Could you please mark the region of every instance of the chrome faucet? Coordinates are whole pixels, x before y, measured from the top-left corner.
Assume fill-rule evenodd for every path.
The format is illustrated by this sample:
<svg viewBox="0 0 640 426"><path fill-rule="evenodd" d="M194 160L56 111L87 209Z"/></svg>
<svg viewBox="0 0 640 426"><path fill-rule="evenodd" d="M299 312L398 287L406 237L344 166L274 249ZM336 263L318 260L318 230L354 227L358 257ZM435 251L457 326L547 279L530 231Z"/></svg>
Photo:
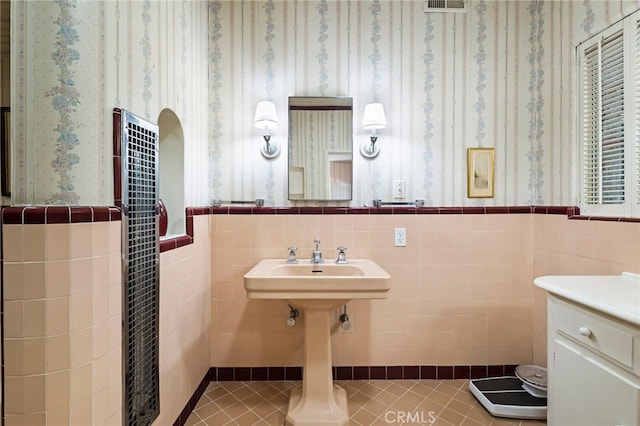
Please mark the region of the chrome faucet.
<svg viewBox="0 0 640 426"><path fill-rule="evenodd" d="M314 241L315 245L315 249L313 252L312 258L311 259L311 263L316 264L324 263L324 261L322 258L322 254L319 248L320 239L315 237Z"/></svg>

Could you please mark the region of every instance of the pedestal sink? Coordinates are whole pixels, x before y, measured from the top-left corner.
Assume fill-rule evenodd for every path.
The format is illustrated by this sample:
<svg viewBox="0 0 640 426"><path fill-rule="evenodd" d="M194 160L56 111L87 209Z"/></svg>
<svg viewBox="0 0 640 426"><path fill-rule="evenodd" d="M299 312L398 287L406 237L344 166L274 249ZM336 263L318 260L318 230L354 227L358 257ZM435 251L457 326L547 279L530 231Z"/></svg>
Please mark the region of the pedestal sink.
<svg viewBox="0 0 640 426"><path fill-rule="evenodd" d="M333 385L332 374L330 324L330 311L352 299L379 299L388 297L390 275L370 259L351 259L348 264L336 264L332 263L312 264L303 261L298 264L287 264L281 259L264 259L253 267L244 277L244 284L249 299L284 299L301 308L304 313L304 354L302 386L294 389L291 395L286 421L290 425L343 425L349 422L347 407L346 392L342 388Z"/></svg>

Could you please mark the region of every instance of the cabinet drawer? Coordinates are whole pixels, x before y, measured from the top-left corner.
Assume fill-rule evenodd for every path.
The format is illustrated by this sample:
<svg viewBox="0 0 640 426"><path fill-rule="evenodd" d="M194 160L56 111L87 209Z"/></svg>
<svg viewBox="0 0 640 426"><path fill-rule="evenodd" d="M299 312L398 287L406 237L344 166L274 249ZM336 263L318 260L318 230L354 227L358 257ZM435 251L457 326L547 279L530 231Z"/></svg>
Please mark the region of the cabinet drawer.
<svg viewBox="0 0 640 426"><path fill-rule="evenodd" d="M568 335L583 345L603 354L628 367L633 368L633 354L634 338L638 339L637 335L632 329L623 327L608 319L578 308L566 303L558 301L556 308L555 326L558 332Z"/></svg>

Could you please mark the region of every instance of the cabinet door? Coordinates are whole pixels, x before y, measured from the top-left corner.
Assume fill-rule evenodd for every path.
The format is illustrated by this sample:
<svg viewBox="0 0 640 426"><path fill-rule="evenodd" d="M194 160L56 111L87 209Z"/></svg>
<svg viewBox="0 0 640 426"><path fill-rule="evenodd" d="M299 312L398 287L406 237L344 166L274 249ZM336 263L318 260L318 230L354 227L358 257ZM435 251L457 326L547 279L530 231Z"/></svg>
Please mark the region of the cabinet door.
<svg viewBox="0 0 640 426"><path fill-rule="evenodd" d="M640 384L638 379L610 364L596 355L561 338L556 338L554 342L555 361L550 376L549 401L549 425L577 426L628 425L640 425L639 405L640 401Z"/></svg>

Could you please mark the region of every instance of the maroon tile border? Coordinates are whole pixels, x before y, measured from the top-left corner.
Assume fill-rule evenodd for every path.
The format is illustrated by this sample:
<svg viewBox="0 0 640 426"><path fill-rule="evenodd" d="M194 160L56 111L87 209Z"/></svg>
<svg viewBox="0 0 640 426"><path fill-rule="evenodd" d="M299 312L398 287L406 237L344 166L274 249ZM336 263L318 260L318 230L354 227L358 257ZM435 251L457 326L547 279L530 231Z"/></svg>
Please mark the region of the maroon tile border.
<svg viewBox="0 0 640 426"><path fill-rule="evenodd" d="M160 240L160 251L161 253L166 251L175 249L194 243L194 228L193 217L200 215L211 215L213 207L207 206L202 206L200 207L188 207L185 209L186 213L186 234L170 238Z"/></svg>
<svg viewBox="0 0 640 426"><path fill-rule="evenodd" d="M113 206L3 206L1 216L3 224L64 224L121 221L121 209ZM160 252L175 249L193 243L194 233L193 217L199 215L207 215L212 214L212 207L188 207L186 211L186 234L160 241Z"/></svg>
<svg viewBox="0 0 640 426"><path fill-rule="evenodd" d="M446 380L455 378L454 373L454 367L452 366L437 366L437 379L444 379Z"/></svg>
<svg viewBox="0 0 640 426"><path fill-rule="evenodd" d="M2 212L6 206L0 206L0 326L4 331L4 286L3 279L4 275L3 238L1 222L2 222ZM4 350L0 350L0 379L4 384L5 374L5 361ZM5 391L6 386L4 386L0 392L0 397L3 401L6 398ZM4 411L2 414L2 423L4 423ZM2 349L4 349L4 343L2 343Z"/></svg>
<svg viewBox="0 0 640 426"><path fill-rule="evenodd" d="M516 365L458 365L454 366L333 366L333 380L390 380L395 379L410 380L429 379L433 380L466 379L475 379L515 374ZM210 382L221 381L267 381L302 380L302 367L210 367L199 385L172 426L183 426L196 406Z"/></svg>
<svg viewBox="0 0 640 426"><path fill-rule="evenodd" d="M402 366L387 366L386 369L386 378L392 380L399 379L403 379L403 370Z"/></svg>
<svg viewBox="0 0 640 426"><path fill-rule="evenodd" d="M176 248L193 242L193 217L199 215L235 214L250 215L307 215L316 214L320 215L329 214L363 215L384 214L425 214L434 215L447 214L466 215L489 214L542 214L567 215L569 219L640 223L640 218L588 216L581 216L579 208L574 206L497 206L479 207L475 206L463 207L410 207L406 206L378 207L265 207L235 205L233 206L199 206L186 208L186 236L175 237L179 241L169 245ZM109 206L4 206L2 210L2 224L41 224L64 223L97 222L121 220L121 212L119 207Z"/></svg>
<svg viewBox="0 0 640 426"><path fill-rule="evenodd" d="M397 366L333 366L332 371L333 380L355 380L434 379L446 380L451 379L472 379L514 374L516 365L467 365L445 366L421 366L417 365L409 366L395 365ZM210 367L209 374L212 381L269 381L292 380L302 380L302 367Z"/></svg>
<svg viewBox="0 0 640 426"><path fill-rule="evenodd" d="M160 252L164 252L166 251L175 249L193 243L193 238L189 235L182 235L174 237L165 239L160 241Z"/></svg>
<svg viewBox="0 0 640 426"><path fill-rule="evenodd" d="M357 215L386 214L454 214L458 215L483 214L544 214L567 215L569 219L640 223L640 218L585 216L581 216L578 206L497 206L479 207L475 206L465 207L420 207L406 206L374 207L266 207L234 205L230 206L199 206L186 208L186 234L160 241L160 253L192 244L194 239L193 217L199 215L224 214L261 215L270 215L353 214ZM43 224L84 223L122 220L120 207L106 206L5 206L2 210L2 224Z"/></svg>
<svg viewBox="0 0 640 426"><path fill-rule="evenodd" d="M122 164L122 110L119 108L114 108L112 114L113 119L112 123L113 135L113 155L114 199L115 206L122 208L122 174L121 170Z"/></svg>
<svg viewBox="0 0 640 426"><path fill-rule="evenodd" d="M494 214L543 214L566 215L569 219L626 222L640 223L640 218L587 216L581 216L579 207L575 206L489 206L481 207L477 206L427 207L403 206L361 207L337 207L333 206L327 207L316 206L312 207L265 207L233 205L231 206L211 206L207 214L243 214L247 215L256 214L264 215L275 214L295 214L306 215L315 214L322 215L327 214L368 215L387 214L418 215L427 214L432 215L449 214L461 215Z"/></svg>
<svg viewBox="0 0 640 426"><path fill-rule="evenodd" d="M121 212L119 208L108 206L33 206L11 206L2 208L2 224L50 224L117 221L121 221Z"/></svg>
<svg viewBox="0 0 640 426"><path fill-rule="evenodd" d="M216 206L208 207L208 214L306 214L339 214L356 215L399 214L403 215L426 214L454 214L458 215L481 214L518 214L522 213L557 214L575 215L577 207L560 206L554 207L512 206L494 206L480 207L476 206L456 207L426 207L404 206L358 207L315 206L311 207L273 207L238 205Z"/></svg>
<svg viewBox="0 0 640 426"><path fill-rule="evenodd" d="M479 365L473 365L471 366L470 367L470 379L484 378L489 377L488 370L489 372L489 366Z"/></svg>

